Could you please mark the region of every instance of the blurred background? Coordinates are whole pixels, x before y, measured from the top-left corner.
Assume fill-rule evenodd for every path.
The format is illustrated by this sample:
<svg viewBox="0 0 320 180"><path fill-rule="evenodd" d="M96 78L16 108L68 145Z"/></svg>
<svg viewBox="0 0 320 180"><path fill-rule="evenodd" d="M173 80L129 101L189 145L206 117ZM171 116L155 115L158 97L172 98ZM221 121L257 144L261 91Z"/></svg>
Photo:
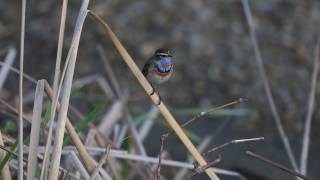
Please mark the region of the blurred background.
<svg viewBox="0 0 320 180"><path fill-rule="evenodd" d="M174 73L170 81L162 85L158 89L164 102L173 113L180 123L184 122L201 111L233 101L241 97L249 99L248 101L217 112L194 123L186 129L196 145L207 136L212 136L212 140L208 149L233 139L250 138L263 136L267 140L259 142L231 145L213 154L209 155L208 159L213 159L218 154L222 154L223 160L217 167L233 170L239 172L249 179L277 179L288 180L293 178L289 175L262 162L245 155L245 150L249 149L291 168L288 158L278 132L267 100L250 40L249 31L240 0L215 1L203 0L192 1L174 0L151 1L117 0L100 0L91 2L89 7L108 22L128 50L140 68L158 47L166 47L172 50L174 65ZM250 1L251 9L266 71L281 119L298 163L300 160L301 146L316 45L320 13L320 5L318 1L279 0L261 1ZM141 116L151 108L151 102L113 46L109 38L105 38L104 30L89 16L84 26L79 48L75 79L97 74L105 75L103 64L96 48L98 44L102 45L119 81L122 90L128 93L129 99L128 106L137 125L141 124ZM25 60L25 72L37 79L46 79L52 83L54 73L61 1L27 1ZM2 60L9 45L19 48L20 22L20 1L0 1L0 48ZM315 180L319 175L320 156L316 153L320 151L319 112L317 106L312 121L310 150L308 168L308 176ZM97 87L91 86L75 93L70 101L85 113L89 112L92 104L104 96ZM144 144L148 155L157 156L159 152L159 136L169 130L160 114ZM64 46L64 58L69 47L77 14L80 7L81 1L70 0ZM173 136L167 139L165 148L174 160L186 161L186 150L177 137ZM9 101L14 101L18 93L18 75L10 74L0 95ZM25 92L33 91L35 86L25 81ZM170 170L162 169L168 179L172 178ZM1 118L1 128L6 126L6 118ZM206 179L206 175L199 175L193 179ZM237 179L227 176L221 176L222 179ZM13 66L18 67L20 61L16 60ZM319 85L315 94L319 95ZM15 134L14 130L8 133ZM319 102L318 96L315 102Z"/></svg>

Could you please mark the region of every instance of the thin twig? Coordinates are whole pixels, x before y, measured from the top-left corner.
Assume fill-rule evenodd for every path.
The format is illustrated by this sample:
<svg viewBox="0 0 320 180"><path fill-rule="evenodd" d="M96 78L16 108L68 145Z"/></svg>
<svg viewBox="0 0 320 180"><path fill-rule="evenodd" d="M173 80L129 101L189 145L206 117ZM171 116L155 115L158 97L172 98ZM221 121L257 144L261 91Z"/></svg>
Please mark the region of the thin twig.
<svg viewBox="0 0 320 180"><path fill-rule="evenodd" d="M161 175L160 171L161 169L161 165L162 155L164 147L164 143L166 136L164 135L163 134L160 138L160 150L158 160L158 162L156 174L157 180L160 180Z"/></svg>
<svg viewBox="0 0 320 180"><path fill-rule="evenodd" d="M214 108L209 109L208 111L202 112L198 114L180 126L183 127L184 127L190 124L200 118L213 112L224 108L232 105L246 101L248 100L243 98L242 98L239 98L239 99L228 103ZM158 180L160 177L161 161L162 155L161 157L164 147L164 142L168 136L174 133L174 132L172 129L171 131L167 133L162 135L160 139L160 145L159 160L157 168L157 176ZM206 153L202 154L205 156Z"/></svg>
<svg viewBox="0 0 320 180"><path fill-rule="evenodd" d="M307 168L308 156L310 140L310 136L312 119L315 107L316 94L317 80L319 72L319 63L320 39L318 39L315 50L315 54L314 61L313 71L311 79L311 85L309 94L308 107L305 123L303 139L300 161L300 171L302 174L306 174Z"/></svg>
<svg viewBox="0 0 320 180"><path fill-rule="evenodd" d="M24 53L24 49L25 29L25 20L26 4L26 0L22 0L21 13L21 23L20 42L20 67L19 86L19 110L18 137L18 163L19 161L18 178L19 180L23 180L23 132L23 81Z"/></svg>
<svg viewBox="0 0 320 180"><path fill-rule="evenodd" d="M288 168L282 165L268 159L267 159L264 157L260 155L256 154L255 153L250 151L246 151L246 155L248 155L255 158L260 160L264 162L280 169L294 176L299 177L306 180L310 180L309 178L303 175Z"/></svg>
<svg viewBox="0 0 320 180"><path fill-rule="evenodd" d="M216 159L203 166L199 167L195 167L192 171L191 175L188 177L186 178L189 180L189 179L191 180L192 177L202 173L207 169L214 165L215 165L221 162L222 160L222 158L220 154Z"/></svg>
<svg viewBox="0 0 320 180"><path fill-rule="evenodd" d="M7 108L14 113L14 114L19 115L19 111L11 105L4 100L5 99L0 98L0 103L2 104ZM23 116L24 120L29 121L27 122L32 122L32 120L28 117L24 115Z"/></svg>
<svg viewBox="0 0 320 180"><path fill-rule="evenodd" d="M34 83L35 85L37 82L37 80L36 80L32 77L29 75L25 73L23 73L23 77L28 80ZM9 67L10 70L15 73L19 75L20 73L18 69L14 67ZM4 62L0 62L0 66L5 66L5 63Z"/></svg>
<svg viewBox="0 0 320 180"><path fill-rule="evenodd" d="M218 150L232 144L234 144L248 142L257 141L264 140L264 137L259 137L257 138L244 139L232 140L230 141L221 145L215 147L211 149L205 153L203 153L203 156L207 156L208 154Z"/></svg>
<svg viewBox="0 0 320 180"><path fill-rule="evenodd" d="M285 149L289 157L290 162L292 166L296 172L298 170L296 160L293 154L292 149L283 127L278 111L275 104L274 100L266 74L263 63L263 61L258 43L256 33L254 26L252 17L248 1L246 0L241 0L244 10L245 16L248 23L252 46L253 44L254 51L256 58L255 58L257 62L260 75L262 79L265 91L270 108L275 120L276 126L279 133L282 141L285 147Z"/></svg>
<svg viewBox="0 0 320 180"><path fill-rule="evenodd" d="M190 124L204 116L205 116L213 112L220 110L229 106L233 105L247 101L247 99L241 98L239 98L239 99L228 103L217 107L215 107L203 112L201 112L186 122L179 126L183 127L181 128L185 127ZM163 134L167 137L175 132L172 129L171 131L165 134Z"/></svg>
<svg viewBox="0 0 320 180"><path fill-rule="evenodd" d="M106 161L109 157L109 155L111 147L109 144L106 149L106 151L101 158L98 164L94 170L90 178L90 180L94 180L99 172L101 167L102 167L102 166Z"/></svg>

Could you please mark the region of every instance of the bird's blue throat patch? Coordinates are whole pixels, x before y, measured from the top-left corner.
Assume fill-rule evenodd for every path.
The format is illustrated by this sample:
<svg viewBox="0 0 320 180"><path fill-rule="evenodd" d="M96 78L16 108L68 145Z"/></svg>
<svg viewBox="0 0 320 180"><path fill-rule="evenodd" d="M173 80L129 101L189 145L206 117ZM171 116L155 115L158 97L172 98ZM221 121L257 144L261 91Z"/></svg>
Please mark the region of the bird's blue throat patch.
<svg viewBox="0 0 320 180"><path fill-rule="evenodd" d="M157 61L156 66L158 71L162 73L170 72L171 71L173 66L172 64L171 57L161 57L159 61Z"/></svg>

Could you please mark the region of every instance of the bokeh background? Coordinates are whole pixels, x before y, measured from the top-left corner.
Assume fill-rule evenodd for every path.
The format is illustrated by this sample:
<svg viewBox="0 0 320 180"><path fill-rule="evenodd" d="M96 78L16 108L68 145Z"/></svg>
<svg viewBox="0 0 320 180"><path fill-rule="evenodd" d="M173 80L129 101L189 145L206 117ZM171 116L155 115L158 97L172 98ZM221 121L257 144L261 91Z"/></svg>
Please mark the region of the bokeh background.
<svg viewBox="0 0 320 180"><path fill-rule="evenodd" d="M214 1L204 0L191 1L175 0L149 1L121 0L100 0L91 2L90 7L109 23L137 63L141 67L158 47L167 47L171 49L174 57L174 74L168 83L161 85L159 91L165 103L172 109L180 122L184 122L201 110L220 105L242 97L249 99L249 101L202 119L186 129L195 134L194 142L198 143L207 135L213 136L212 147L233 139L263 136L267 139L262 142L232 145L220 151L224 161L216 166L237 171L251 179L293 179L289 175L245 155L245 150L249 149L254 151L289 167L290 165L270 110L258 71L241 2L237 0ZM249 1L252 12L266 71L281 119L294 151L295 159L300 160L301 145L314 59L316 41L319 34L320 5L318 1L280 0L259 1ZM54 70L59 24L59 17L61 1L28 1L27 6L25 58L25 71L37 79L45 78L52 82ZM109 39L104 38L104 30L89 17L85 24L79 48L75 79L94 74L105 74L101 59L96 50L96 45L101 44L105 50L123 90L129 92L129 107L136 118L151 107L151 102L120 57ZM20 1L0 1L0 49L3 53L8 46L19 47L20 19ZM312 125L308 175L313 179L320 178L319 138L319 112L316 106ZM160 117L144 144L150 156L157 156L159 149L159 136L168 130ZM64 54L65 58L70 41L76 16L80 7L80 1L70 0L69 4ZM166 143L166 148L173 159L185 161L187 152L177 137L170 137ZM7 98L18 96L18 76L10 75L1 95ZM75 105L88 112L90 108L73 99ZM35 87L25 82L26 91ZM207 179L200 175L194 179ZM223 175L221 179L234 179ZM14 65L18 67L18 59ZM315 103L320 102L318 96ZM94 88L87 90L95 92ZM318 84L317 95L320 89ZM210 158L216 157L213 153Z"/></svg>

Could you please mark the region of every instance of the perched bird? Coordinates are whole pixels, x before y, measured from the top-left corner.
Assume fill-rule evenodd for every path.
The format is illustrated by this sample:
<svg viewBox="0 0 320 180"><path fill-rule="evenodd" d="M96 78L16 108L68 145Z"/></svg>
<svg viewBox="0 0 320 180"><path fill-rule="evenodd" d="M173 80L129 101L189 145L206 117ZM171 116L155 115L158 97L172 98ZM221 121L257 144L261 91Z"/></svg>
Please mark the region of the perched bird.
<svg viewBox="0 0 320 180"><path fill-rule="evenodd" d="M159 48L161 49L156 50L154 54L145 64L142 70L143 75L146 77L151 84L160 84L165 82L168 81L171 76L173 72L173 68L172 57L169 50L164 48ZM154 88L153 91L150 95L154 94ZM159 103L160 105L161 101L161 99Z"/></svg>
<svg viewBox="0 0 320 180"><path fill-rule="evenodd" d="M172 56L169 50L164 48L161 48L157 50L156 51L152 57L147 61L142 70L143 75L153 84L160 84L167 81L171 76L173 71L173 66L171 58Z"/></svg>

